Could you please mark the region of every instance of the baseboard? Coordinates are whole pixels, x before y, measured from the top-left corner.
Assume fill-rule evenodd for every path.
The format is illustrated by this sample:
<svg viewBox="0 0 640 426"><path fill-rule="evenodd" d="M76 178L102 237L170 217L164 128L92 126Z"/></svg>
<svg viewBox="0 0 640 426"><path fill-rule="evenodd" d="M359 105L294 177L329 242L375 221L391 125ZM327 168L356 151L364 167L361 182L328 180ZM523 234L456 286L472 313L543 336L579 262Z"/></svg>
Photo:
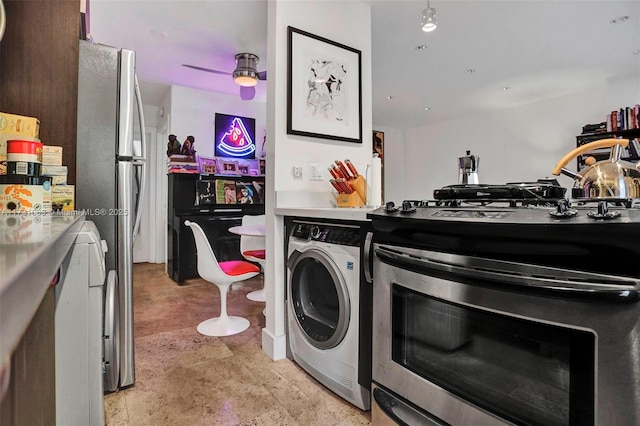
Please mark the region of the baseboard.
<svg viewBox="0 0 640 426"><path fill-rule="evenodd" d="M286 357L286 352L287 344L286 335L275 336L270 333L266 328L262 328L262 349L273 361L277 360L282 359Z"/></svg>

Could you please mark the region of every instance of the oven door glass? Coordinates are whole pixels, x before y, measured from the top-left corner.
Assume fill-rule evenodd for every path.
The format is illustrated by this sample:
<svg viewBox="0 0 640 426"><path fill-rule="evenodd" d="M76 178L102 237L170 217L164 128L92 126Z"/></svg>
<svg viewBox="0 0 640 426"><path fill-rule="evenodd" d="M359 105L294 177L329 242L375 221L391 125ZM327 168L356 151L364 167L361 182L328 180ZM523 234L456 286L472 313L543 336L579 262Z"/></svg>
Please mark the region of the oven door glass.
<svg viewBox="0 0 640 426"><path fill-rule="evenodd" d="M516 424L529 425L594 425L594 371L595 335L590 332L531 321L446 302L401 286L395 283L392 288L392 358L397 363L463 399Z"/></svg>

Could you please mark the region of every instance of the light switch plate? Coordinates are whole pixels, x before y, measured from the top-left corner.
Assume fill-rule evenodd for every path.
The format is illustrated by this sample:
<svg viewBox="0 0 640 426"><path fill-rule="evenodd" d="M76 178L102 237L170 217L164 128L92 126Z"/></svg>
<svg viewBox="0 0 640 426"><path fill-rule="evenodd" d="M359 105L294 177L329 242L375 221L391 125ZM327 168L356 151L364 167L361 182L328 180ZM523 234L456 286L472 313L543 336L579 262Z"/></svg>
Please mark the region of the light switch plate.
<svg viewBox="0 0 640 426"><path fill-rule="evenodd" d="M321 163L311 163L309 164L310 168L310 180L324 180L324 175L323 171L325 166Z"/></svg>

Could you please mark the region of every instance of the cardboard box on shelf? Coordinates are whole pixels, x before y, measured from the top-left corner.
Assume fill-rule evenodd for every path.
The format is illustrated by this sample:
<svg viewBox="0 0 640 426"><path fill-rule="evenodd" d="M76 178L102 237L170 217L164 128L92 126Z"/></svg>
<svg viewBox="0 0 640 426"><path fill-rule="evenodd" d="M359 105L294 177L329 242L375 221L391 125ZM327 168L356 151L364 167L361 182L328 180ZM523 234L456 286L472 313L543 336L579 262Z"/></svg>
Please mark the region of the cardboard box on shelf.
<svg viewBox="0 0 640 426"><path fill-rule="evenodd" d="M75 208L75 185L58 185L52 187L51 195L52 205L52 209L55 211L73 211Z"/></svg>
<svg viewBox="0 0 640 426"><path fill-rule="evenodd" d="M61 146L57 146L43 145L42 163L43 165L58 166L62 166L62 157L63 149Z"/></svg>
<svg viewBox="0 0 640 426"><path fill-rule="evenodd" d="M41 174L44 176L48 176L52 177L52 185L67 185L68 166L61 166L43 165L41 169Z"/></svg>
<svg viewBox="0 0 640 426"><path fill-rule="evenodd" d="M40 123L38 119L34 117L30 117L0 112L0 133L31 137L37 138L39 135L39 129Z"/></svg>

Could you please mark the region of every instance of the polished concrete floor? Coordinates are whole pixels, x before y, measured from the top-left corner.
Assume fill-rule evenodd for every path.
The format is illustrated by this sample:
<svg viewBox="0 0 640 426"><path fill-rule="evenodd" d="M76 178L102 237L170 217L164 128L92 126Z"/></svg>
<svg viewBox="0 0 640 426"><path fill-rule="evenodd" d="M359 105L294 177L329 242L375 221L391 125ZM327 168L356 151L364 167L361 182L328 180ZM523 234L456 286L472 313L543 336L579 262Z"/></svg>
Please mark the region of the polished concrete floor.
<svg viewBox="0 0 640 426"><path fill-rule="evenodd" d="M228 313L250 319L249 329L237 335L225 337L210 337L201 335L195 330L198 322L219 315L219 295L217 287L200 279L192 280L180 287L165 275L164 265L148 264L136 264L134 268L134 304L136 383L132 387L105 396L105 425L152 426L169 425L363 425L370 424L370 412L364 412L338 397L306 373L294 362L287 359L272 361L261 349L261 330L265 325L264 304L247 300L245 294L262 287L262 275L247 281L232 285L228 297Z"/></svg>

